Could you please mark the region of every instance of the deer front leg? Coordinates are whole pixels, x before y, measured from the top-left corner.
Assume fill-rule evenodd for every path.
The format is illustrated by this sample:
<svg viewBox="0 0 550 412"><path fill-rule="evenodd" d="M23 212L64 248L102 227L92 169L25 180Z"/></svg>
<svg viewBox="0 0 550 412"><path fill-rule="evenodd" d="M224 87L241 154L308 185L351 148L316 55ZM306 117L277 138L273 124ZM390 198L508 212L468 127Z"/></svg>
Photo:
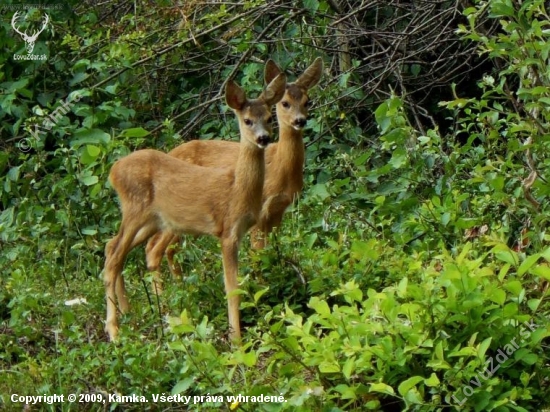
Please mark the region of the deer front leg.
<svg viewBox="0 0 550 412"><path fill-rule="evenodd" d="M235 343L240 344L241 337L239 308L240 300L239 295L234 293L238 286L237 273L238 275L238 241L227 239L222 239L222 255L224 271L224 276L225 288L228 301L228 315L230 330L229 337Z"/></svg>

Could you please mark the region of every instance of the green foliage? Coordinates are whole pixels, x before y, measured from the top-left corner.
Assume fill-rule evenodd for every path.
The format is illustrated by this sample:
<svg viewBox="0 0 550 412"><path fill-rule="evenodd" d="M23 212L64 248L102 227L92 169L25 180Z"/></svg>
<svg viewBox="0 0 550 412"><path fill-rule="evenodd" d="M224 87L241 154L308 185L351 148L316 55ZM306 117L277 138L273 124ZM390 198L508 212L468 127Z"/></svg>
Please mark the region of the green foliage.
<svg viewBox="0 0 550 412"><path fill-rule="evenodd" d="M235 75L248 92L261 91L263 60L273 56L292 78L320 54L328 65L334 56L319 42L330 33L330 23L341 18L327 1L308 1L293 10L256 1L245 5L187 2L184 7L160 4L153 20L149 2L134 2L132 12L123 8L108 10L75 4L76 11L51 10L53 25L42 34L36 48L48 51L48 61L14 61L10 56L23 51L23 42L13 36L9 18L1 20L0 87L0 168L2 172L0 207L0 402L10 410L24 407L10 402L10 395L96 394L108 399L110 394L147 396L151 409L181 410L306 411L414 410L541 411L548 407L548 290L550 258L547 229L548 132L550 96L548 18L543 1L479 0L464 11L466 23L457 30L493 62L492 71L479 75L476 93L470 96L458 85L449 86L454 96L439 104L453 124L452 132L423 127L406 91L388 93L380 102L361 88L362 62L355 54L341 73L331 66L318 88L312 90L303 196L287 213L283 225L263 251L251 251L245 241L240 253L240 285L244 346L232 347L226 339L227 324L219 248L213 239L186 239L178 260L186 275L180 281L165 279L165 293L158 298L151 294L152 277L144 268L144 255L139 249L130 255L124 271L133 311L121 320L121 342L109 344L103 331L104 299L101 277L104 244L115 232L121 214L107 178L112 162L136 149L146 147L168 150L189 137L231 139L237 128L219 96L225 78ZM112 399L101 406L111 410L144 410L144 405ZM369 135L359 105L376 103L371 113L377 133ZM416 62L403 68L403 73L418 79L427 68ZM152 394L189 397L188 403L173 399L153 405ZM388 18L399 12L385 4L377 11ZM497 36L481 22L498 24ZM73 410L67 403L50 409ZM80 407L94 411L96 405L89 402ZM380 17L364 14L365 22Z"/></svg>

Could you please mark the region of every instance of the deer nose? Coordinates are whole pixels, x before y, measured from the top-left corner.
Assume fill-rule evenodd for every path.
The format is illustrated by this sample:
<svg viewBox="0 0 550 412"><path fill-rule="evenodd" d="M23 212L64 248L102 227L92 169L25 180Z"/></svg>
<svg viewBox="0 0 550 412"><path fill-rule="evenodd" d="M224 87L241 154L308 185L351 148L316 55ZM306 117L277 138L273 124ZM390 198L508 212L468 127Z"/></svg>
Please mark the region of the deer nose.
<svg viewBox="0 0 550 412"><path fill-rule="evenodd" d="M266 134L262 135L257 137L257 144L262 148L266 147L269 144L270 140L270 136Z"/></svg>
<svg viewBox="0 0 550 412"><path fill-rule="evenodd" d="M294 126L301 128L305 127L306 123L306 118L302 117L294 120Z"/></svg>

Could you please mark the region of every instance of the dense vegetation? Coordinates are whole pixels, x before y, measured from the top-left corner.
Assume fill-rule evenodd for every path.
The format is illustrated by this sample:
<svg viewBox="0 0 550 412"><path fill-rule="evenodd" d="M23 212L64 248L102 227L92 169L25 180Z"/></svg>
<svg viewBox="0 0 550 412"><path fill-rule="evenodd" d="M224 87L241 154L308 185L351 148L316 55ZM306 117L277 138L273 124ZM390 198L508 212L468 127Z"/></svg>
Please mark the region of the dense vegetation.
<svg viewBox="0 0 550 412"><path fill-rule="evenodd" d="M13 403L11 395L89 394L85 403L40 403L29 410L98 410L96 400L107 410L163 410L324 411L395 410L542 411L550 404L549 327L550 236L548 232L550 147L550 21L543 0L423 0L341 1L331 0L219 2L107 1L97 5L90 1L26 10L0 5L0 173L0 404L8 410L22 410L22 403ZM158 298L151 292L152 275L146 271L142 247L131 254L124 270L133 311L123 318L120 343L109 343L103 329L105 305L102 275L105 242L116 233L121 217L116 197L106 180L112 163L141 147L166 151L189 139L236 139L238 126L221 98L224 81L233 76L250 94L261 91L263 64L271 57L294 79L319 55L327 67L320 84L311 92L311 114L306 132L305 190L265 250L250 250L248 239L242 244L240 277L244 343L239 349L228 344L226 310L219 247L214 239L187 237L177 258L186 275L177 283L164 274L165 292ZM33 53L47 56L46 60L19 60L13 56L26 54L25 43L10 23L17 9L24 15L17 24L29 33L40 28L46 11L51 21L37 39ZM109 394L146 396L150 403L133 402ZM238 395L280 397L285 400L228 399ZM153 394L192 397L155 403Z"/></svg>

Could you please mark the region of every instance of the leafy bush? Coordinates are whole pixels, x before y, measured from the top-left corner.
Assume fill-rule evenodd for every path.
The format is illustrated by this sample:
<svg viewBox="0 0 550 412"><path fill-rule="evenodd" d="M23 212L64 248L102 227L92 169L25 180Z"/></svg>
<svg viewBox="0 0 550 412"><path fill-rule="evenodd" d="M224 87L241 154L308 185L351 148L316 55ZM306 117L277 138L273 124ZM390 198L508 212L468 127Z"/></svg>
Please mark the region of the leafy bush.
<svg viewBox="0 0 550 412"><path fill-rule="evenodd" d="M550 258L547 229L548 98L548 18L543 1L478 0L464 10L461 53L473 47L492 64L479 69L474 87L447 84L450 93L431 114L418 104L418 90L407 93L426 68L420 62L378 72L366 58L366 43L362 21L394 33L419 10L395 9L392 2L347 12L347 2L307 1L290 10L283 2L249 2L245 5L187 2L183 7L159 3L155 9L162 18L151 19L150 3L114 4L110 9L80 3L73 9L52 10L53 27L42 33L36 47L50 52L47 62L12 61L24 44L12 35L2 36L0 129L7 139L0 144L2 183L0 222L0 347L0 400L6 408L20 409L23 405L11 403L11 394L29 395L70 393L102 395L109 410L142 410L146 406L109 395L147 395L150 409L187 410L311 411L408 410L540 411L548 407L548 289ZM251 251L243 244L240 263L244 344L239 349L229 345L218 245L211 239L186 239L178 259L186 276L180 281L165 279L166 291L159 299L150 293L152 277L145 269L143 251L132 252L124 269L133 311L122 319L121 342L109 344L103 331L104 293L100 279L105 241L114 233L121 213L106 177L113 162L136 148L151 147L167 150L188 137L229 138L237 132L218 94L226 77L236 75L248 91L261 90L262 61L273 55L292 77L318 55L335 62L311 97L313 105L306 142L305 189L265 251ZM72 106L48 131L36 135L36 126L67 100ZM331 54L347 38L350 56ZM446 118L441 127L424 125L420 119ZM366 87L381 81L380 93L370 96ZM9 17L0 22L1 33L10 33ZM94 402L85 402L78 409L96 410ZM165 397L165 402L153 404L153 394ZM50 409L72 410L67 402ZM420 2L421 11L434 2Z"/></svg>

